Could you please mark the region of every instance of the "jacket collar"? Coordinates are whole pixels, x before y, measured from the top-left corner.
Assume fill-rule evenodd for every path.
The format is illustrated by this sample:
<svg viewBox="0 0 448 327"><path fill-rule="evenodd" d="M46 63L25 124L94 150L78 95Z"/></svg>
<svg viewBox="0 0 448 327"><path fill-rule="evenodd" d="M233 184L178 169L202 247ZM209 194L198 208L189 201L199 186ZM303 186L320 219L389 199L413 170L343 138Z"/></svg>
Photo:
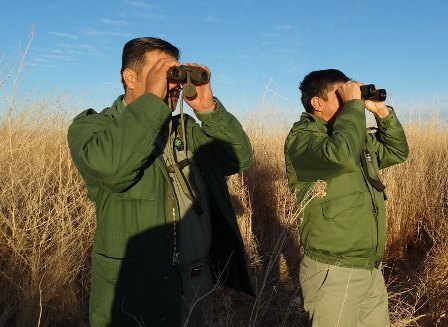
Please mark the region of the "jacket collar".
<svg viewBox="0 0 448 327"><path fill-rule="evenodd" d="M322 125L332 125L323 119L317 116L311 114L307 112L303 112L301 115L300 120L317 122L318 123Z"/></svg>
<svg viewBox="0 0 448 327"><path fill-rule="evenodd" d="M331 133L332 129L332 124L317 116L311 114L307 112L303 112L300 118L300 122L313 122L317 123L318 129L325 133Z"/></svg>
<svg viewBox="0 0 448 327"><path fill-rule="evenodd" d="M114 113L122 114L125 109L126 105L124 101L124 95L120 95L114 102L111 107L110 110Z"/></svg>

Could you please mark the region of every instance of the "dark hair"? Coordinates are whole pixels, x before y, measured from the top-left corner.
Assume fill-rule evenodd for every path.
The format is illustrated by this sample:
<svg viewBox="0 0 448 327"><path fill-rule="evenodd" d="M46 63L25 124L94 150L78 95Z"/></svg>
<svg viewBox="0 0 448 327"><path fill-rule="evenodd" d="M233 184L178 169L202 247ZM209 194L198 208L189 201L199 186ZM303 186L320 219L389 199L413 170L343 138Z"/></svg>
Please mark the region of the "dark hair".
<svg viewBox="0 0 448 327"><path fill-rule="evenodd" d="M335 83L346 82L350 80L350 78L340 71L335 69L328 69L322 70L314 71L305 76L299 87L302 93L301 100L304 107L307 112L313 113L314 109L311 103L311 99L315 96L327 101L327 94L332 88Z"/></svg>
<svg viewBox="0 0 448 327"><path fill-rule="evenodd" d="M126 68L130 68L138 74L140 73L145 63L145 54L150 51L157 51L165 53L170 55L179 60L179 49L168 42L158 38L150 37L141 37L130 40L126 43L123 48L122 59L122 65L120 73L121 75L121 81L125 90L126 90L126 85L123 78L123 72Z"/></svg>

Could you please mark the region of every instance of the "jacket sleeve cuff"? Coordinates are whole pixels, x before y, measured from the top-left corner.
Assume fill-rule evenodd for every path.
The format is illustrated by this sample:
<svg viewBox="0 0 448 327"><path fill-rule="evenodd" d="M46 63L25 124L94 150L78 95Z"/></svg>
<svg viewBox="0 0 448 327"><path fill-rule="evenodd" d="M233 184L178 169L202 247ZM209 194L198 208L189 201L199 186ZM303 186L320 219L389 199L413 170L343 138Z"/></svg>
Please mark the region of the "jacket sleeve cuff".
<svg viewBox="0 0 448 327"><path fill-rule="evenodd" d="M397 117L392 107L388 107L391 108L389 115L383 118L380 118L376 116L375 117L376 122L379 129L385 129L389 128L390 125L397 121Z"/></svg>
<svg viewBox="0 0 448 327"><path fill-rule="evenodd" d="M220 121L221 119L225 119L225 116L227 112L223 105L222 104L218 99L214 97L215 107L215 108L209 111L203 112L194 111L198 119L202 122L207 124L216 121Z"/></svg>

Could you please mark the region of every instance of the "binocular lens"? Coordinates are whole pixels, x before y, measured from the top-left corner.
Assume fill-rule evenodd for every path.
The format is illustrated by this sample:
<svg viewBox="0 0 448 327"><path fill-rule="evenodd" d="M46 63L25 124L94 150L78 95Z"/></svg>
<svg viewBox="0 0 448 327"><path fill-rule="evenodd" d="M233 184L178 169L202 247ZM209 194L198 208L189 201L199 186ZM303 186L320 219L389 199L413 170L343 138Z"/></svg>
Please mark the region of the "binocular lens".
<svg viewBox="0 0 448 327"><path fill-rule="evenodd" d="M172 69L171 74L173 78L178 79L181 77L181 73L180 69L179 69L176 67Z"/></svg>
<svg viewBox="0 0 448 327"><path fill-rule="evenodd" d="M185 79L185 70L175 66L174 66L170 68L167 73L167 79L172 82L179 82Z"/></svg>
<svg viewBox="0 0 448 327"><path fill-rule="evenodd" d="M209 73L205 71L202 71L201 76L202 83L203 82L205 83L208 82L209 78Z"/></svg>
<svg viewBox="0 0 448 327"><path fill-rule="evenodd" d="M380 89L376 90L378 100L381 101L385 101L387 96L387 93L385 89Z"/></svg>

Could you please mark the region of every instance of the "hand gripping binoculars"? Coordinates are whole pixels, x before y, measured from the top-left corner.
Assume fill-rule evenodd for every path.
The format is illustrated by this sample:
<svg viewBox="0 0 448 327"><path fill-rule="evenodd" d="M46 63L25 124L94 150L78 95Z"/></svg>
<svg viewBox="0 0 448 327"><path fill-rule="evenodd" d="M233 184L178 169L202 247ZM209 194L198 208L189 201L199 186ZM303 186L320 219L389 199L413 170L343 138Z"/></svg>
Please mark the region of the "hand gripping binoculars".
<svg viewBox="0 0 448 327"><path fill-rule="evenodd" d="M170 82L180 83L184 83L182 87L184 93L186 97L194 97L196 94L196 85L200 85L208 83L210 80L210 74L208 71L201 67L185 65L177 66L170 67L167 73L167 81Z"/></svg>
<svg viewBox="0 0 448 327"><path fill-rule="evenodd" d="M375 85L373 84L368 84L360 86L361 92L361 98L365 100L381 101L385 101L386 97L387 97L387 93L385 89L376 89Z"/></svg>

